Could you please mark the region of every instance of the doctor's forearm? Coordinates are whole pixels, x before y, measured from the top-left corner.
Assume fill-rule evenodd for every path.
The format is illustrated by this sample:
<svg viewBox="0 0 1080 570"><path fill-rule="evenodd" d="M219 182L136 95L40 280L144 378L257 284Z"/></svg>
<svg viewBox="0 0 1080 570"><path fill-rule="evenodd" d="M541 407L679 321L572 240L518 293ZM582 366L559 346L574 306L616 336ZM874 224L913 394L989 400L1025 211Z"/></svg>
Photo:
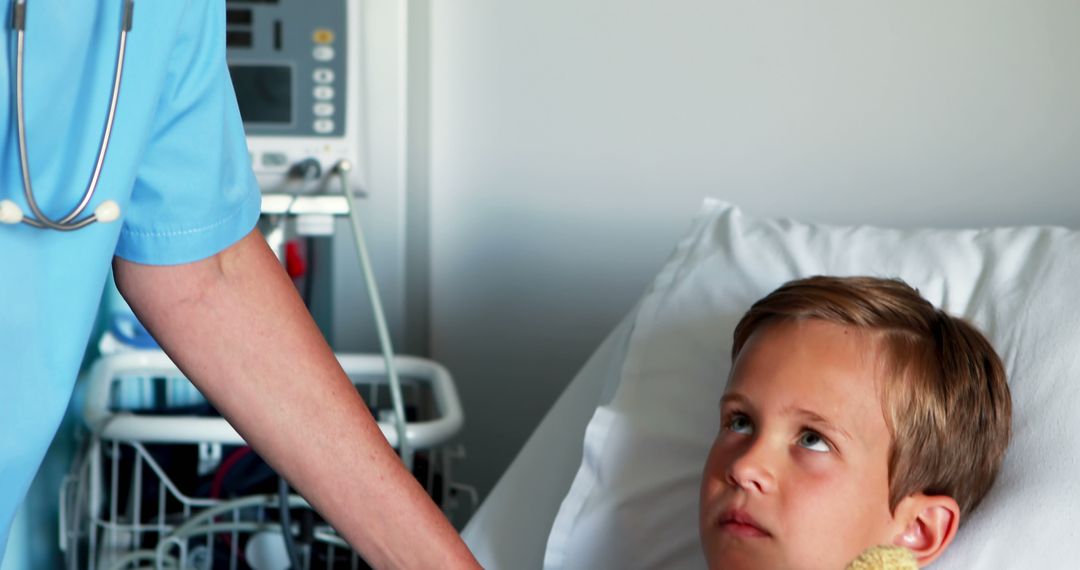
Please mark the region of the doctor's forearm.
<svg viewBox="0 0 1080 570"><path fill-rule="evenodd" d="M147 266L116 259L114 267L117 284L137 315L178 365L260 454L280 472L377 568L434 568L475 567L475 561L452 527L386 443L366 407L315 326L292 285L258 232L254 232L213 258L178 266Z"/></svg>

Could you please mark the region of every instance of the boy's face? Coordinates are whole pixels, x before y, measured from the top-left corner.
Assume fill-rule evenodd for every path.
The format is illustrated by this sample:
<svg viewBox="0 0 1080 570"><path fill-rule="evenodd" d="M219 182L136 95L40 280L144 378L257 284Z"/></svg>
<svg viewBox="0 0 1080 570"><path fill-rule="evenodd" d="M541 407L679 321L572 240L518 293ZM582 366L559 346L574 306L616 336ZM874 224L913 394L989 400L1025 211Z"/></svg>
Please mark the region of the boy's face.
<svg viewBox="0 0 1080 570"><path fill-rule="evenodd" d="M888 458L891 440L878 391L880 368L876 342L854 329L818 320L772 322L755 331L741 351L721 403L722 423L704 469L700 501L700 537L710 569L770 568L840 569L871 545L891 544L902 529L889 510Z"/></svg>

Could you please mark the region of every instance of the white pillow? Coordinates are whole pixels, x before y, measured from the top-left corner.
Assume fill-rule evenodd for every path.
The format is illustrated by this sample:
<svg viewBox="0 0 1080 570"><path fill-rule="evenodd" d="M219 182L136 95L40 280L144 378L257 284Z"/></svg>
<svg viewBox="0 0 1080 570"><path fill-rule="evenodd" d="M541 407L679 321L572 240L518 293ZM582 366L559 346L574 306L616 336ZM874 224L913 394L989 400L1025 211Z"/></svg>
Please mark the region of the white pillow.
<svg viewBox="0 0 1080 570"><path fill-rule="evenodd" d="M817 225L782 219L755 218L719 201L707 201L689 236L682 241L641 302L616 393L609 404L598 406L586 430L583 462L554 522L545 554L544 568L704 568L697 531L698 489L703 463L719 426L718 403L731 362L729 354L734 325L752 303L788 280L819 274L900 277L919 290L933 305L969 320L987 334L1004 361L1012 393L1014 437L998 480L979 508L962 524L957 538L934 568L1060 568L1080 565L1080 369L1080 233L1060 228L1034 227L969 230L905 230Z"/></svg>

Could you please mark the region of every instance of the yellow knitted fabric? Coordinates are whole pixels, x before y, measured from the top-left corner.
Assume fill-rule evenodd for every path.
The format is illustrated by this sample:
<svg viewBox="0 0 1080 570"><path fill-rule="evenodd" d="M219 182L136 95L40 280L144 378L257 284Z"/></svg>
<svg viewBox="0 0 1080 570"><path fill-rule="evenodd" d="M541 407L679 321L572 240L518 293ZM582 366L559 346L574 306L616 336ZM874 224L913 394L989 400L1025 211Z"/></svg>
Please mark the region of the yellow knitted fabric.
<svg viewBox="0 0 1080 570"><path fill-rule="evenodd" d="M875 546L866 550L848 565L845 570L918 570L919 566L913 554L908 549L896 546Z"/></svg>

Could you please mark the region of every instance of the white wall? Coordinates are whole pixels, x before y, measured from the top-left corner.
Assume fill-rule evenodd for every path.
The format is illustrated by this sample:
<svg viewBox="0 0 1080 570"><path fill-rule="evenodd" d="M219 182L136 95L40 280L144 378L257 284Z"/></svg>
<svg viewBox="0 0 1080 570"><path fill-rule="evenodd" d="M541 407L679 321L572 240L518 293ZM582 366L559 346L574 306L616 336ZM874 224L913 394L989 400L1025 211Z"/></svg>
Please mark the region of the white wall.
<svg viewBox="0 0 1080 570"><path fill-rule="evenodd" d="M432 2L430 55L431 339L433 354L456 375L468 416L463 438L471 457L457 475L487 491L553 401L608 330L643 291L706 194L733 201L754 212L797 216L820 221L950 226L1007 223L1080 224L1080 3L1061 1L918 0L909 2L674 0L451 0Z"/></svg>

